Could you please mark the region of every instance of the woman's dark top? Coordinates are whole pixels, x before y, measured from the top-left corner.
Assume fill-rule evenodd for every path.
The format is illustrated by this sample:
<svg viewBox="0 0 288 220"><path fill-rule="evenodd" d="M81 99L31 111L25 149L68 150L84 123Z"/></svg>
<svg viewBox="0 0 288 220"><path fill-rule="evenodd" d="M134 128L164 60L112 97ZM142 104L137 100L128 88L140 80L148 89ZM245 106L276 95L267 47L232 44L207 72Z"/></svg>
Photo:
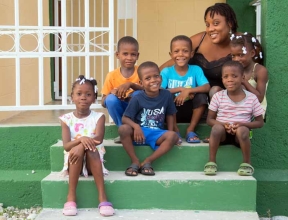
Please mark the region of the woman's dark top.
<svg viewBox="0 0 288 220"><path fill-rule="evenodd" d="M189 62L190 65L197 65L201 67L204 73L204 74L209 82L211 87L214 86L219 86L225 89L225 88L222 82L221 73L222 65L226 62L232 59L231 55L230 54L225 57L221 58L218 60L213 61L209 62L201 53L197 53L198 50L206 34L205 32L198 46L196 47L195 52L193 58L190 59Z"/></svg>

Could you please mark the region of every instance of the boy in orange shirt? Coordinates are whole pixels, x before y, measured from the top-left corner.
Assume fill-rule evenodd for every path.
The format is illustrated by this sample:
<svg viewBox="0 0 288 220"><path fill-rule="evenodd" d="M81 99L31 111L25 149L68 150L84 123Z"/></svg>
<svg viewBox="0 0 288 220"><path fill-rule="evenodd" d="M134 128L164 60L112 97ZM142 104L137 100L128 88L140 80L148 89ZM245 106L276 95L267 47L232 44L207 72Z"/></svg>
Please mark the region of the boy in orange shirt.
<svg viewBox="0 0 288 220"><path fill-rule="evenodd" d="M137 40L129 36L125 36L118 41L117 48L116 56L120 63L120 67L108 73L105 80L102 90L102 106L108 110L109 114L112 118L115 123L118 127L122 124L122 117L125 110L131 97L135 94L137 94L133 91L144 89L139 84L139 78L137 72L137 66L134 65L138 59L139 55L139 46ZM113 141L116 143L121 143L119 136Z"/></svg>

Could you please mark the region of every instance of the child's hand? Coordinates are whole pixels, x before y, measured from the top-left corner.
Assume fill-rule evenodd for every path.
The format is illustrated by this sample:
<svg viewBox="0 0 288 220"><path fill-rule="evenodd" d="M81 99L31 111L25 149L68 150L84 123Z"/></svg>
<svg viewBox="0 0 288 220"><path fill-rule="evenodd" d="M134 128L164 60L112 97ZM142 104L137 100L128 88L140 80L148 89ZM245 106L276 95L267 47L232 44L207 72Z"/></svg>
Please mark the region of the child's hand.
<svg viewBox="0 0 288 220"><path fill-rule="evenodd" d="M232 128L232 124L228 123L225 123L224 126L227 133L231 134Z"/></svg>
<svg viewBox="0 0 288 220"><path fill-rule="evenodd" d="M126 82L128 83L125 83L119 86L118 89L117 94L116 94L119 99L127 98L126 97L126 93L130 88L131 83L130 82Z"/></svg>
<svg viewBox="0 0 288 220"><path fill-rule="evenodd" d="M186 100L187 102L187 99L190 99L190 95L188 90L184 88L182 92L180 92L180 93L174 100L174 101L177 107L178 106L183 105ZM194 97L193 95L192 99Z"/></svg>
<svg viewBox="0 0 288 220"><path fill-rule="evenodd" d="M231 134L235 135L236 133L237 128L241 126L239 123L233 123L232 126L231 130Z"/></svg>
<svg viewBox="0 0 288 220"><path fill-rule="evenodd" d="M144 144L145 142L145 138L143 134L142 130L139 126L139 128L134 129L134 141L138 144Z"/></svg>
<svg viewBox="0 0 288 220"><path fill-rule="evenodd" d="M94 152L96 151L96 145L100 143L100 142L92 138L86 137L84 136L80 138L80 141L85 149L86 151L87 149Z"/></svg>
<svg viewBox="0 0 288 220"><path fill-rule="evenodd" d="M116 95L118 90L119 89L115 88L113 89L112 89L110 93L114 95Z"/></svg>
<svg viewBox="0 0 288 220"><path fill-rule="evenodd" d="M83 147L85 147L81 144L78 145L72 148L69 152L69 163L72 164L76 164L80 158L81 155L83 155L82 150L83 152Z"/></svg>

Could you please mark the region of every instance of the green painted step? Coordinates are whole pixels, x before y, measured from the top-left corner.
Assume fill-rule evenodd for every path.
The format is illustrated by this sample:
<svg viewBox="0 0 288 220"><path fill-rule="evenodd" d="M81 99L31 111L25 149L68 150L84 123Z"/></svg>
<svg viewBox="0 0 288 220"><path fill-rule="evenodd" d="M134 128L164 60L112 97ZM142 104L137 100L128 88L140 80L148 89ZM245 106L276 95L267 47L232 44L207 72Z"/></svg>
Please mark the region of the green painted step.
<svg viewBox="0 0 288 220"><path fill-rule="evenodd" d="M136 177L126 177L123 172L110 172L105 179L105 186L108 198L114 205L115 209L149 209L186 210L200 210L223 211L255 211L256 203L256 180L252 177L242 177L237 175L236 172L221 172L216 176L206 176L201 172L156 172L156 175L151 177L140 175ZM62 177L59 172L54 172L41 181L43 204L43 208L62 208L66 200L68 188L68 177ZM77 188L77 202L79 208L94 208L98 206L97 195L97 191L92 177L85 178L81 176Z"/></svg>
<svg viewBox="0 0 288 220"><path fill-rule="evenodd" d="M202 143L198 144L190 144L183 142L181 147L175 147L165 155L153 163L153 166L156 171L203 171L205 163L208 161L208 152L209 148L207 144ZM130 159L121 144L116 144L111 140L104 140L106 152L104 159L106 160L105 166L108 170L119 171L124 171L130 163ZM217 155L218 167L219 171L236 171L242 161L242 154L240 148L230 145L220 147ZM61 141L50 147L51 165L51 171L60 171L63 167L63 149ZM139 146L135 147L137 155L142 160L153 152L149 146Z"/></svg>
<svg viewBox="0 0 288 220"><path fill-rule="evenodd" d="M188 210L176 210L151 209L147 210L116 210L112 220L157 220L260 220L256 212L232 212L210 211ZM106 220L107 218L100 215L98 209L94 208L95 209L78 209L78 213L77 216L73 216L73 220L96 220L94 219L102 220ZM65 217L62 213L62 209L43 209L36 219L37 220L66 220L70 217Z"/></svg>
<svg viewBox="0 0 288 220"><path fill-rule="evenodd" d="M0 203L4 203L4 207L11 206L22 208L29 208L33 206L42 206L41 180L51 172L47 170L39 170L35 169L35 173L32 173L32 170L16 170L12 171L8 170L0 170Z"/></svg>

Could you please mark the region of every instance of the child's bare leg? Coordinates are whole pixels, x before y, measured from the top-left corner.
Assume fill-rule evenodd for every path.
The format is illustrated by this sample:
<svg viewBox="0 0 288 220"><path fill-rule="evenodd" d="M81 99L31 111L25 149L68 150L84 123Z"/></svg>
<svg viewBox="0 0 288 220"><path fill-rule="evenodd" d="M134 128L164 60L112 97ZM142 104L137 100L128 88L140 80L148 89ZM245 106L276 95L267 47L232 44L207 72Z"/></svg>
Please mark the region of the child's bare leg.
<svg viewBox="0 0 288 220"><path fill-rule="evenodd" d="M202 105L197 108L193 109L193 112L191 120L186 132L187 134L192 131L193 132L194 132L196 127L200 120L205 110L206 106L205 104L203 105Z"/></svg>
<svg viewBox="0 0 288 220"><path fill-rule="evenodd" d="M107 201L107 199L105 191L103 174L102 165L100 158L99 152L96 149L96 152L91 151L87 150L86 153L87 164L87 168L92 174L94 178L95 183L98 191L99 196L98 197L100 203L103 202Z"/></svg>
<svg viewBox="0 0 288 220"><path fill-rule="evenodd" d="M82 147L83 151L82 150L82 154L79 158L79 159L76 164L70 164L69 162L69 185L68 189L67 202L73 201L76 202L76 189L81 171L83 163L84 151L85 153L84 147Z"/></svg>
<svg viewBox="0 0 288 220"><path fill-rule="evenodd" d="M151 163L169 151L173 146L177 144L179 138L177 134L176 133L171 131L167 131L157 140L156 145L157 145L160 147L155 151L141 163L141 166L146 163Z"/></svg>
<svg viewBox="0 0 288 220"><path fill-rule="evenodd" d="M226 137L226 131L223 125L219 124L215 124L212 128L210 136L209 145L209 161L211 162L215 162L216 164L216 156L218 148L219 148L220 142L224 141Z"/></svg>
<svg viewBox="0 0 288 220"><path fill-rule="evenodd" d="M121 142L123 146L123 147L126 151L131 160L132 163L138 165L139 167L140 163L138 158L136 155L133 143L133 138L132 140L133 132L133 128L130 126L126 124L124 124L119 127L118 132L120 136ZM132 172L132 169L129 170L131 171L127 170L127 172Z"/></svg>
<svg viewBox="0 0 288 220"><path fill-rule="evenodd" d="M250 151L251 143L249 137L249 130L248 128L244 126L241 126L237 128L236 133L236 139L239 143L242 151L243 157L243 162L246 163L251 164L250 156L251 150Z"/></svg>
<svg viewBox="0 0 288 220"><path fill-rule="evenodd" d="M173 129L175 132L179 132L179 127L178 129L177 123L176 114L173 115L174 124Z"/></svg>

